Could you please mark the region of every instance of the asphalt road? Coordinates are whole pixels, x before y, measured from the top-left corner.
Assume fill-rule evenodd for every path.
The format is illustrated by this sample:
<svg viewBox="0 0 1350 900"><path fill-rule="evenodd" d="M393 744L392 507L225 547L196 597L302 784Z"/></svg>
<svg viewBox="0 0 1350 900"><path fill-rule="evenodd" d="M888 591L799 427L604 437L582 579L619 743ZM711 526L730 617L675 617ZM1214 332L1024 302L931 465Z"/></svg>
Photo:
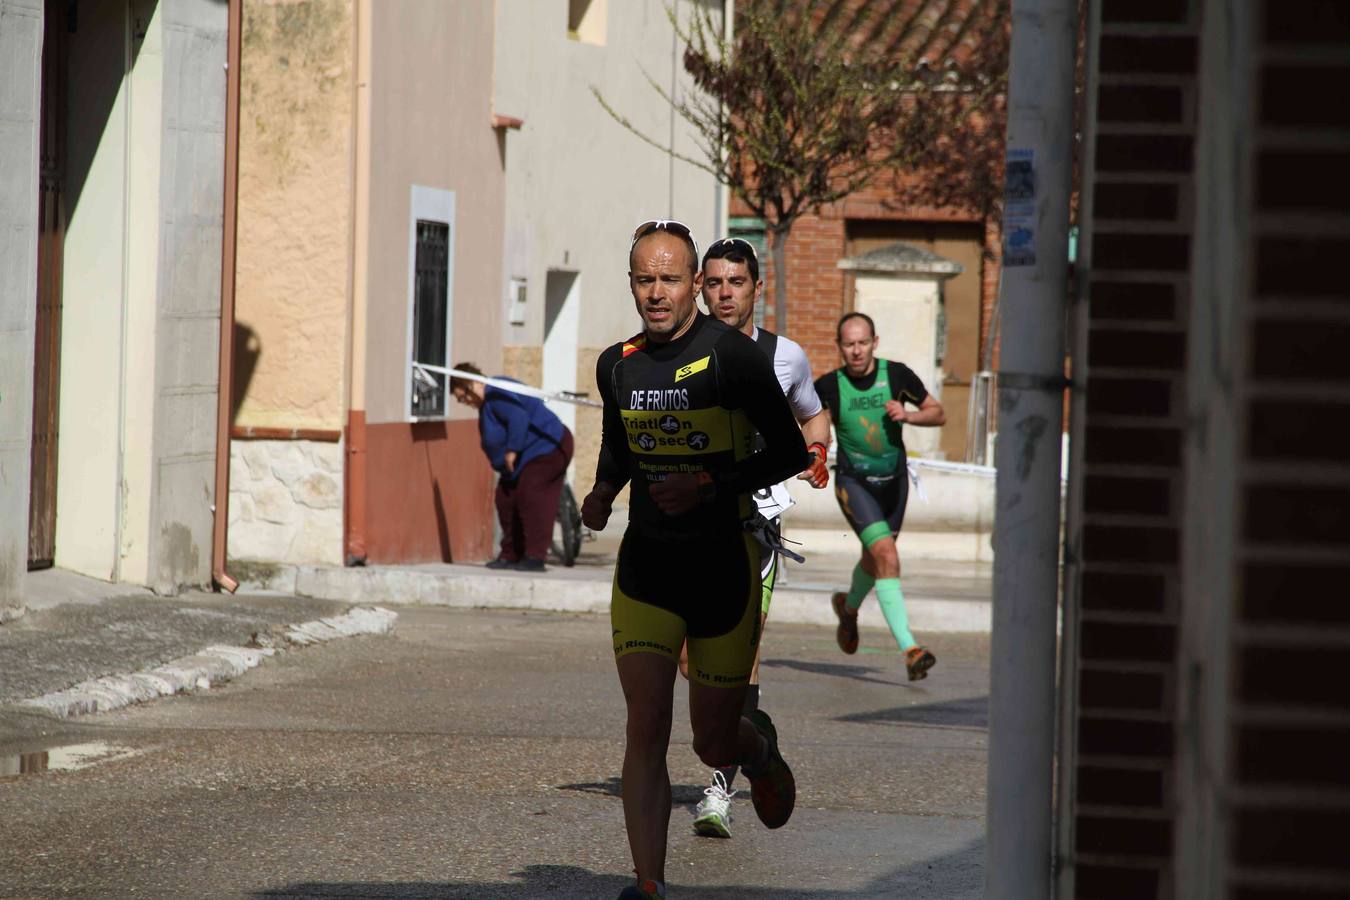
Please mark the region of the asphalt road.
<svg viewBox="0 0 1350 900"><path fill-rule="evenodd" d="M221 688L67 722L10 712L0 720L0 773L0 791L0 896L187 897L613 898L632 878L618 794L624 712L602 616L404 608L391 635L349 639L285 654ZM707 775L690 749L686 705L678 700L670 760L675 796L667 874L672 900L687 898L974 898L981 895L988 672L987 636L935 636L939 664L927 681L909 684L886 632L864 630L863 651L851 658L838 653L831 630L770 623L763 656L764 707L773 714L799 786L797 811L788 826L772 833L759 826L746 793L733 800L733 840L694 838L689 827ZM60 748L93 744L92 757Z"/></svg>

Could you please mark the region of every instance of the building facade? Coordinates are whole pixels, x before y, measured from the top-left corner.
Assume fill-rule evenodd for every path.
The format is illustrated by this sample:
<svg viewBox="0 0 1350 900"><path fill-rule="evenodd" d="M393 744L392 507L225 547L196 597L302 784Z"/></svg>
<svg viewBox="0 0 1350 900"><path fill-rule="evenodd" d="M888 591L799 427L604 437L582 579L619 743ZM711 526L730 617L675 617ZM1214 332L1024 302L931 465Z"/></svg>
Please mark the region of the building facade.
<svg viewBox="0 0 1350 900"><path fill-rule="evenodd" d="M5 475L0 481L0 606L21 607L25 570L53 565L105 580L148 585L164 593L210 582L215 425L221 284L227 16L224 4L174 0L79 3L6 0L0 7L0 39L6 72L0 96L5 123L0 152L4 162L4 278L0 285L0 447Z"/></svg>
<svg viewBox="0 0 1350 900"><path fill-rule="evenodd" d="M501 365L500 279L505 172L492 106L493 2L383 4L348 0L245 4L241 101L239 245L231 466L230 555L232 563L349 564L477 560L488 556L492 544L491 473L479 449L476 422L470 410L455 407L443 369L470 355L492 370Z"/></svg>
<svg viewBox="0 0 1350 900"><path fill-rule="evenodd" d="M603 107L596 93L653 143L697 159L700 152L684 124L648 80L677 97L693 88L680 62L683 46L662 2L602 0L503 0L498 4L495 109L517 123L504 133L507 191L502 297L505 312L501 337L507 373L544 389L588 392L595 399L595 366L601 350L642 328L628 286L626 253L634 228L645 220L674 218L689 225L703 248L719 235L725 212L724 193L712 175L658 149L618 123ZM600 416L597 411L557 403L554 408L576 435L574 488L579 498L590 488L599 447ZM709 11L720 28L725 4L680 0L669 7L681 22L698 11Z"/></svg>

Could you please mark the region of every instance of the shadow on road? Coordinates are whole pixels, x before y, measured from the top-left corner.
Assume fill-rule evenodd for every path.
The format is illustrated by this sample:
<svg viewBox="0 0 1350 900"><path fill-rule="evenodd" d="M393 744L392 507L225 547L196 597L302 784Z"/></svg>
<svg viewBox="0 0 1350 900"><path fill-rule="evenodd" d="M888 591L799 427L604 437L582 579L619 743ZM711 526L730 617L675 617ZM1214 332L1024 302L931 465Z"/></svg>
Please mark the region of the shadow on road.
<svg viewBox="0 0 1350 900"><path fill-rule="evenodd" d="M320 898L431 898L435 900L528 900L532 898L595 900L613 897L633 881L627 876L599 875L577 866L529 865L511 874L519 881L494 883L432 883L426 882L384 883L301 883L250 895L257 900L316 900ZM670 883L671 896L684 900L860 900L900 896L962 900L976 900L982 893L983 840L978 840L957 851L897 868L857 890L795 889L772 886L731 885L701 888L683 887L677 882Z"/></svg>
<svg viewBox="0 0 1350 900"><path fill-rule="evenodd" d="M825 675L891 686L903 686L903 683L888 679L873 677L873 674L882 670L865 666L815 662L785 659L769 659L761 661L761 667L792 669L810 674Z"/></svg>
<svg viewBox="0 0 1350 900"><path fill-rule="evenodd" d="M556 789L609 796L621 799L621 777L612 777L603 782L597 782L557 785ZM704 787L684 784L672 784L672 806L698 804L704 797Z"/></svg>
<svg viewBox="0 0 1350 900"><path fill-rule="evenodd" d="M988 726L988 695L985 696L891 708L869 712L856 713L838 717L834 721L864 724L911 724L962 727L985 730Z"/></svg>

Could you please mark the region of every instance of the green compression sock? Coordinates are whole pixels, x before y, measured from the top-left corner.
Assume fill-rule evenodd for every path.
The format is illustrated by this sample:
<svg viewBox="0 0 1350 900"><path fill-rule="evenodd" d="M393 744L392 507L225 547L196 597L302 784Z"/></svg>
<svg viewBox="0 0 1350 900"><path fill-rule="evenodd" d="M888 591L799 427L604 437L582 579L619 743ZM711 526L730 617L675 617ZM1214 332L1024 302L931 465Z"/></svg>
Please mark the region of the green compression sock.
<svg viewBox="0 0 1350 900"><path fill-rule="evenodd" d="M880 606L890 628L902 651L906 651L917 644L909 629L907 613L898 578L884 578L876 580L876 588Z"/></svg>
<svg viewBox="0 0 1350 900"><path fill-rule="evenodd" d="M875 583L875 579L865 571L860 563L855 565L852 575L851 585L847 598L847 607L854 611L858 610Z"/></svg>

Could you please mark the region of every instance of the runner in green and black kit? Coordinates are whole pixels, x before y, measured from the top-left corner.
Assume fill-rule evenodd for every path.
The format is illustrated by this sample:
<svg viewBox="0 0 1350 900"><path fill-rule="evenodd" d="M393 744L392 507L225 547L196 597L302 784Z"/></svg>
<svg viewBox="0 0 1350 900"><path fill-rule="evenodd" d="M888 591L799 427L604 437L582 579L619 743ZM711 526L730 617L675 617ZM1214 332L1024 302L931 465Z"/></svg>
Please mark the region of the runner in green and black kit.
<svg viewBox="0 0 1350 900"><path fill-rule="evenodd" d="M666 756L671 728L674 681L681 644L687 639L690 675L689 707L695 752L712 768L738 763L751 782L752 801L763 824L774 829L788 822L795 802L795 781L777 749L777 733L769 717L758 709L742 717L745 689L758 640L761 590L758 552L742 523L755 511L749 493L801 472L812 460L766 356L746 336L698 312L694 302L702 282L697 249L687 226L662 220L639 226L630 249L630 286L644 325L643 333L600 354L596 380L604 404L602 441L595 486L582 505L583 522L595 531L605 528L618 490L630 483L629 521L616 564L611 611L614 652L627 707L627 736L622 777L625 821L639 883L624 889L619 900L664 898L664 867L671 798ZM765 449L755 451L757 433Z"/></svg>
<svg viewBox="0 0 1350 900"><path fill-rule="evenodd" d="M842 317L836 335L845 365L815 381L816 391L832 414L837 438L836 497L844 514L863 545L860 561L854 569L850 591L833 594L832 602L839 621L837 640L845 653L855 653L858 645L857 611L874 584L885 619L905 656L909 680L923 679L936 660L933 654L918 644L911 633L899 581L900 569L896 540L902 525L908 496L907 458L902 437L902 425L941 426L946 414L915 373L903 364L874 357L877 339L871 318L859 312Z"/></svg>

